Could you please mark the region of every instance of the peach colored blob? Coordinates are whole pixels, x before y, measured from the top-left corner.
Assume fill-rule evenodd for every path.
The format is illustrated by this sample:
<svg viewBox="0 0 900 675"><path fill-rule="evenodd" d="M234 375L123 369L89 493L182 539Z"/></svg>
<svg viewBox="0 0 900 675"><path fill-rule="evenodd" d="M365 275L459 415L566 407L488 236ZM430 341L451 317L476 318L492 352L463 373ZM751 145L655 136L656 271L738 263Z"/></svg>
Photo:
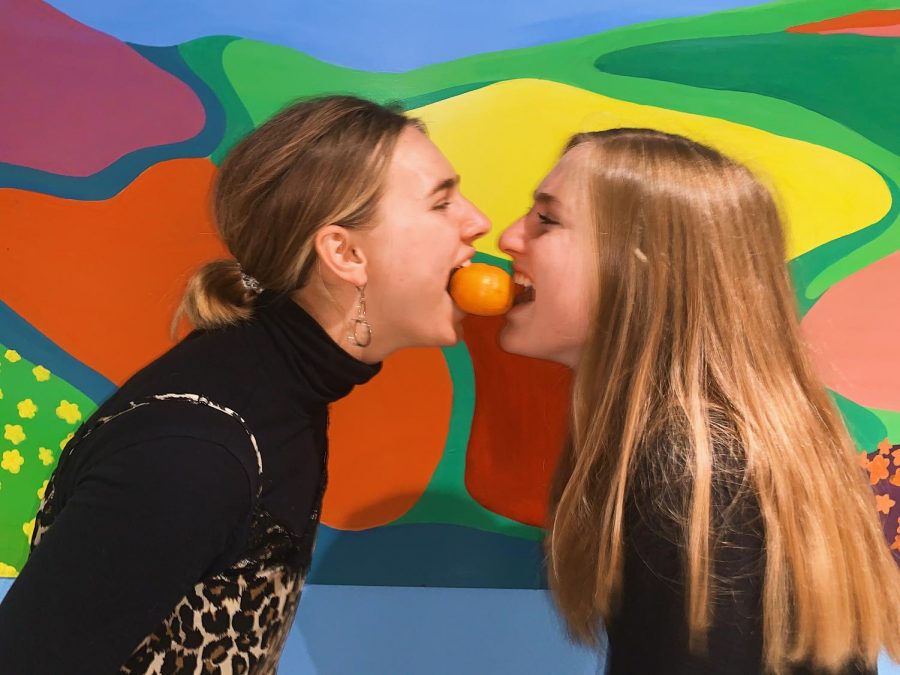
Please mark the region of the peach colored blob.
<svg viewBox="0 0 900 675"><path fill-rule="evenodd" d="M452 382L442 352L438 349L402 350L386 360L382 372L372 380L332 406L330 427L329 482L324 501L322 522L331 527L346 530L359 530L386 524L405 514L423 494L442 456L449 428L453 397Z"/></svg>
<svg viewBox="0 0 900 675"><path fill-rule="evenodd" d="M805 316L802 325L805 336L810 345L819 374L829 388L863 406L879 409L900 411L900 338L900 252L895 252L830 288Z"/></svg>
<svg viewBox="0 0 900 675"><path fill-rule="evenodd" d="M117 196L105 201L76 201L13 189L0 189L0 220L3 224L0 251L0 285L5 303L68 353L118 384L172 345L167 330L189 274L203 261L223 255L223 248L212 227L208 214L208 191L216 168L208 159L184 159L160 163L149 168Z"/></svg>
<svg viewBox="0 0 900 675"><path fill-rule="evenodd" d="M900 10L867 10L816 22L804 24L788 28L786 32L801 33L861 32L855 29L861 29L895 26L900 24Z"/></svg>
<svg viewBox="0 0 900 675"><path fill-rule="evenodd" d="M838 30L826 31L827 34L854 34L878 37L896 37L900 36L900 22L890 25L842 29Z"/></svg>
<svg viewBox="0 0 900 675"><path fill-rule="evenodd" d="M497 340L504 318L467 318L465 325L465 339L471 355L475 376L476 404L467 454L466 487L473 498L488 509L517 521L537 526L545 525L550 484L565 436L571 374L563 367L541 361L510 355L500 350Z"/></svg>

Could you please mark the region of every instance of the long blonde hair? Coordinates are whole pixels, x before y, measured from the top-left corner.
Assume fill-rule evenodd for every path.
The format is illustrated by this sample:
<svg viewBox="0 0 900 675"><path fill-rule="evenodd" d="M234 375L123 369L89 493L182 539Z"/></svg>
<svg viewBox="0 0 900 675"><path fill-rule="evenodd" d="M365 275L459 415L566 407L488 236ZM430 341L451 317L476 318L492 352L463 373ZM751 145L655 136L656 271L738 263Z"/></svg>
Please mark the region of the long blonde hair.
<svg viewBox="0 0 900 675"><path fill-rule="evenodd" d="M874 664L883 645L900 661L900 575L878 524L872 492L863 477L851 439L804 352L787 268L782 226L771 194L745 167L690 139L651 130L618 129L576 135L567 147L587 146L585 185L593 214L591 254L596 263L596 304L591 332L575 372L570 437L555 480L547 544L550 584L573 637L591 644L622 598L624 508L639 486L640 465L678 480L684 497L673 501L683 554L686 618L692 650L703 652L717 586L711 568L716 547L727 539L712 512L716 476L728 470L731 484L742 486L736 499L755 498L761 514L764 542L763 599L764 662L775 673L799 661L830 670L854 660Z"/></svg>
<svg viewBox="0 0 900 675"><path fill-rule="evenodd" d="M182 315L197 328L212 329L251 317L255 293L243 283L242 273L253 277L266 289L288 294L306 284L315 261L314 235L323 225L336 224L353 230L372 222L396 141L407 125L425 130L420 121L405 117L397 110L357 97L335 95L304 100L284 108L234 147L221 166L213 190L213 215L217 230L234 259L211 261L199 269L190 281L173 323L173 332Z"/></svg>

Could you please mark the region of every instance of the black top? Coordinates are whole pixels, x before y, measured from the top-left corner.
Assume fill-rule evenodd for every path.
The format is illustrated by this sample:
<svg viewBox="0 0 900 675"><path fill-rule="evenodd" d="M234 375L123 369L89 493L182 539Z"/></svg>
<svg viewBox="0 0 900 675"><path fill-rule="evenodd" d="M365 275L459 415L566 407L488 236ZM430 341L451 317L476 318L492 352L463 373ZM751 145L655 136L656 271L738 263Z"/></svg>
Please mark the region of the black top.
<svg viewBox="0 0 900 675"><path fill-rule="evenodd" d="M652 673L676 675L757 675L763 672L762 584L765 562L764 529L758 501L752 492L741 486L742 460L733 453L718 453L717 466L728 471L714 471L712 523L714 535L713 576L716 586L712 604L712 620L705 653L699 656L689 651L684 578L686 566L682 529L671 514L685 511L680 501L687 492L674 471L667 475L645 469L626 505L623 585L620 606L607 628L608 642L607 674L612 675ZM853 665L840 672L846 675L870 674L877 671ZM811 668L797 667L789 671L793 675L804 675L822 672Z"/></svg>
<svg viewBox="0 0 900 675"><path fill-rule="evenodd" d="M245 431L225 416L203 405L148 405L104 425L79 444L54 482L64 507L0 605L0 673L55 674L72 672L115 673L137 645L199 580L229 567L246 547L248 517L258 479L256 456L249 448ZM290 531L304 536L318 496L326 448L327 406L374 376L381 366L358 362L333 341L312 318L289 298L264 292L253 319L225 329L196 332L134 376L81 427L90 428L98 417L111 415L148 396L171 393L197 393L241 415L258 442L264 468L261 499L269 513Z"/></svg>

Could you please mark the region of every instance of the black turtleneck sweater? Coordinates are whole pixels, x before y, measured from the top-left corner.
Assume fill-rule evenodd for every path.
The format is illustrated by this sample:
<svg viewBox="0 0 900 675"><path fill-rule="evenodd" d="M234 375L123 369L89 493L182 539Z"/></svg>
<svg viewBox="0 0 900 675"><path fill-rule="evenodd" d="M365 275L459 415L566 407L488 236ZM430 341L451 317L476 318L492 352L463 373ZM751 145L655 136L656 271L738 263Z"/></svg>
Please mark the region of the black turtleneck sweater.
<svg viewBox="0 0 900 675"><path fill-rule="evenodd" d="M148 405L109 423L77 445L55 486L65 505L0 605L0 673L74 673L114 673L138 644L200 579L227 569L245 548L247 517L257 476L256 458L249 453L246 434L225 416L204 406ZM311 317L289 298L265 292L258 300L254 318L225 329L196 332L135 375L84 424L88 429L97 417L111 415L127 408L129 402L160 393L197 393L241 415L257 439L263 463L261 499L269 513L299 537L305 535L318 494L326 449L327 406L376 374L380 366L359 362L337 345Z"/></svg>

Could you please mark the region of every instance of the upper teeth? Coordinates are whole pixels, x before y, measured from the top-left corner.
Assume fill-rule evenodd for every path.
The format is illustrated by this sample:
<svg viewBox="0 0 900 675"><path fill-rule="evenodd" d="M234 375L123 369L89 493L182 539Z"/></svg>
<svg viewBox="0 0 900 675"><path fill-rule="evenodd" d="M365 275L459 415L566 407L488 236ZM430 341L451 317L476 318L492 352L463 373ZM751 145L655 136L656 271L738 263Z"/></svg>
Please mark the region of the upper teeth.
<svg viewBox="0 0 900 675"><path fill-rule="evenodd" d="M529 288L533 287L533 282L527 276L520 272L515 272L513 276L513 280L515 284L523 286Z"/></svg>
<svg viewBox="0 0 900 675"><path fill-rule="evenodd" d="M471 265L471 260L465 260L460 266L461 268L464 267Z"/></svg>

